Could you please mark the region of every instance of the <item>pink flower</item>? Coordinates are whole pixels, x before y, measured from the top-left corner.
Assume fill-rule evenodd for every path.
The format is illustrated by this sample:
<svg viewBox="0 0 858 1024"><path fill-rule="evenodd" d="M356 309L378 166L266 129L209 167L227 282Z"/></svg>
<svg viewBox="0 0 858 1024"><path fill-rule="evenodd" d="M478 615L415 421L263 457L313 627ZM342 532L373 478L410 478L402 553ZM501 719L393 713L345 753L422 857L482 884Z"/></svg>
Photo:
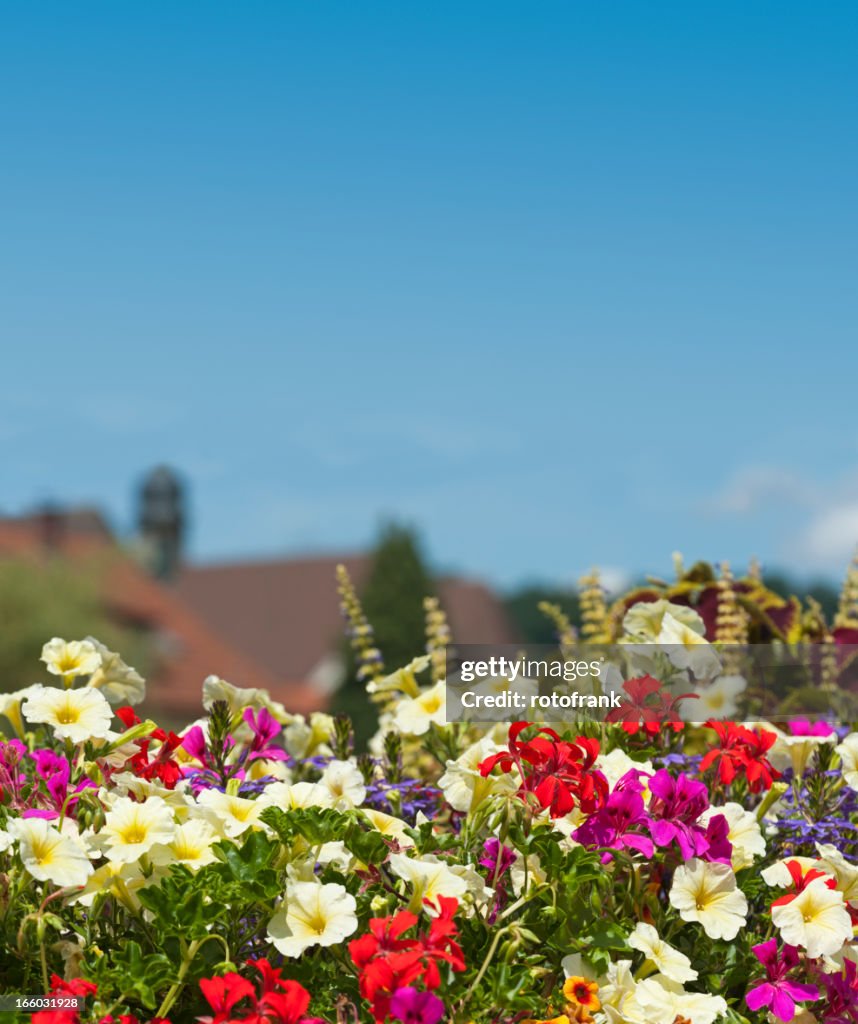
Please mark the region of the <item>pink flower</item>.
<svg viewBox="0 0 858 1024"><path fill-rule="evenodd" d="M756 1011L766 1006L777 1019L786 1022L791 1021L795 1014L797 1002L818 1000L820 996L819 989L814 985L801 984L787 980L786 975L800 963L796 948L786 944L781 959L777 953L777 941L772 939L752 947L753 953L766 969L766 980L761 982L748 991L745 998L749 1009Z"/></svg>

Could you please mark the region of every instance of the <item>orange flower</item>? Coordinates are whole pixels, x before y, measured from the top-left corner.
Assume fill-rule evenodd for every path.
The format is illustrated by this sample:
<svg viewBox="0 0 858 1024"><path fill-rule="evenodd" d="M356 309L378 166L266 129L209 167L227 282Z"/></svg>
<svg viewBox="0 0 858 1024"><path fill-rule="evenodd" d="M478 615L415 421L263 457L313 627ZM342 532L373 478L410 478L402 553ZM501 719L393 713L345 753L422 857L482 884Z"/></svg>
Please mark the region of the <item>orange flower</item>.
<svg viewBox="0 0 858 1024"><path fill-rule="evenodd" d="M583 1007L587 1012L599 1010L601 1004L597 996L598 984L579 976L572 976L567 979L563 987L563 994L573 1005Z"/></svg>
<svg viewBox="0 0 858 1024"><path fill-rule="evenodd" d="M565 1013L549 1019L536 1020L538 1019L527 1019L521 1022L521 1024L571 1024L570 1019Z"/></svg>

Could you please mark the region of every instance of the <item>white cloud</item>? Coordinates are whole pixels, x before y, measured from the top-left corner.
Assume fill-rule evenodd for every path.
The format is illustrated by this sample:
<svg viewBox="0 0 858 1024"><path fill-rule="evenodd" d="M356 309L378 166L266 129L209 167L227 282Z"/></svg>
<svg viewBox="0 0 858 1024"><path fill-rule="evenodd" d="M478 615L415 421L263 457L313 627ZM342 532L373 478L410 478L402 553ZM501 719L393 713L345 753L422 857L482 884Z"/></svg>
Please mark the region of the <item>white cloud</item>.
<svg viewBox="0 0 858 1024"><path fill-rule="evenodd" d="M735 473L722 490L704 503L704 507L712 513L723 515L749 515L757 512L774 502L800 506L812 506L818 499L817 488L791 471L772 465L746 466Z"/></svg>
<svg viewBox="0 0 858 1024"><path fill-rule="evenodd" d="M851 558L858 545L858 500L853 499L837 503L820 509L811 521L805 532L799 549L810 559L817 563L842 566Z"/></svg>

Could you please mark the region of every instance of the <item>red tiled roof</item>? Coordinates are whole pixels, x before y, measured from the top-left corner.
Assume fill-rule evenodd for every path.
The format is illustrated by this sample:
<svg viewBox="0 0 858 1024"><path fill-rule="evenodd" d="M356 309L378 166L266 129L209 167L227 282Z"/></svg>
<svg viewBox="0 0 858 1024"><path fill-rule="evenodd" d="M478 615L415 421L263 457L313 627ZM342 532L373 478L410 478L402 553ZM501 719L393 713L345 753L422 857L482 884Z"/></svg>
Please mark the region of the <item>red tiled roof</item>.
<svg viewBox="0 0 858 1024"><path fill-rule="evenodd" d="M175 584L177 594L236 648L254 652L254 657L270 671L279 671L292 678L307 678L324 656L335 649L344 630L336 588L335 570L338 563L344 564L359 592L369 574L373 558L369 555L323 556L183 568ZM485 584L448 576L438 581L438 597L447 613L454 638L463 643L514 644L518 638L501 602Z"/></svg>
<svg viewBox="0 0 858 1024"><path fill-rule="evenodd" d="M291 682L288 674L270 671L248 653L234 646L168 587L149 576L130 556L114 543L108 529L76 528L70 517L51 536L51 543L47 547L42 520L37 516L0 520L0 556L43 561L47 556L71 559L99 581L108 611L155 633L157 667L148 682L145 709L176 719L197 717L202 714L201 694L203 681L208 674L216 674L239 686L265 688L292 711L305 713L323 706L326 698L305 682Z"/></svg>

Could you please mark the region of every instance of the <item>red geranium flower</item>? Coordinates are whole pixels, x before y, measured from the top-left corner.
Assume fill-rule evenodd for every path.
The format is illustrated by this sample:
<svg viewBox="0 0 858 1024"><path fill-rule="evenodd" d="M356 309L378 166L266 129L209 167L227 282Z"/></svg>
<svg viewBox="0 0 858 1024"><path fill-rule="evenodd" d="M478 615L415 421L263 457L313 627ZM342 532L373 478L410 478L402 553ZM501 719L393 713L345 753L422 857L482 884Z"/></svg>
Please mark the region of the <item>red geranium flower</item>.
<svg viewBox="0 0 858 1024"><path fill-rule="evenodd" d="M324 1024L316 1018L308 1018L304 1016L310 1002L310 995L304 987L295 981L283 978L280 969L272 967L267 959L247 961L248 966L254 967L261 974L261 989L258 993L250 981L233 972L209 979L200 979L200 989L216 1015L197 1018L200 1024L288 1024ZM250 1006L238 1010L239 1016L233 1015L233 1009L244 999L250 999Z"/></svg>
<svg viewBox="0 0 858 1024"><path fill-rule="evenodd" d="M690 693L675 697L663 689L662 684L650 675L624 681L623 688L628 696L622 700L620 707L611 710L606 716L605 721L611 723L621 723L623 730L631 735L636 735L641 727L650 738L658 735L666 726L678 732L684 728L684 722L679 718L678 709L680 701L698 696Z"/></svg>
<svg viewBox="0 0 858 1024"><path fill-rule="evenodd" d="M436 912L427 933L403 939L403 934L417 924L418 918L408 911L402 911L392 916L370 919L370 931L349 943L349 952L359 972L359 992L370 1004L376 1024L382 1024L388 1017L394 992L415 983L421 976L427 989L435 989L442 983L438 963L447 963L456 972L465 970L464 956L457 942L457 929L453 918L459 902L454 898L438 897Z"/></svg>
<svg viewBox="0 0 858 1024"><path fill-rule="evenodd" d="M97 990L97 984L78 978L67 981L55 974L51 974L51 994L61 996L72 997L84 997L95 994ZM78 1010L69 1009L43 1010L32 1014L31 1019L32 1024L79 1024L80 1018Z"/></svg>
<svg viewBox="0 0 858 1024"><path fill-rule="evenodd" d="M608 784L604 775L593 766L600 750L598 740L580 736L573 742L562 740L554 730L546 727L540 728L532 739L521 743L517 737L533 723L521 721L509 726L508 749L485 759L479 766L481 775L486 778L497 765L507 774L515 767L521 778L518 794L523 797L528 793L533 793L541 807L548 810L552 818L563 817L577 806L590 815L604 804L608 794Z"/></svg>
<svg viewBox="0 0 858 1024"><path fill-rule="evenodd" d="M726 786L730 785L739 773L744 773L751 793L770 789L773 782L781 777L781 773L774 768L768 760L767 753L777 738L775 733L759 728L753 729L730 722L720 722L710 719L704 724L716 732L720 741L720 746L708 752L703 758L700 765L701 772L706 771L713 763L718 762L718 779Z"/></svg>

